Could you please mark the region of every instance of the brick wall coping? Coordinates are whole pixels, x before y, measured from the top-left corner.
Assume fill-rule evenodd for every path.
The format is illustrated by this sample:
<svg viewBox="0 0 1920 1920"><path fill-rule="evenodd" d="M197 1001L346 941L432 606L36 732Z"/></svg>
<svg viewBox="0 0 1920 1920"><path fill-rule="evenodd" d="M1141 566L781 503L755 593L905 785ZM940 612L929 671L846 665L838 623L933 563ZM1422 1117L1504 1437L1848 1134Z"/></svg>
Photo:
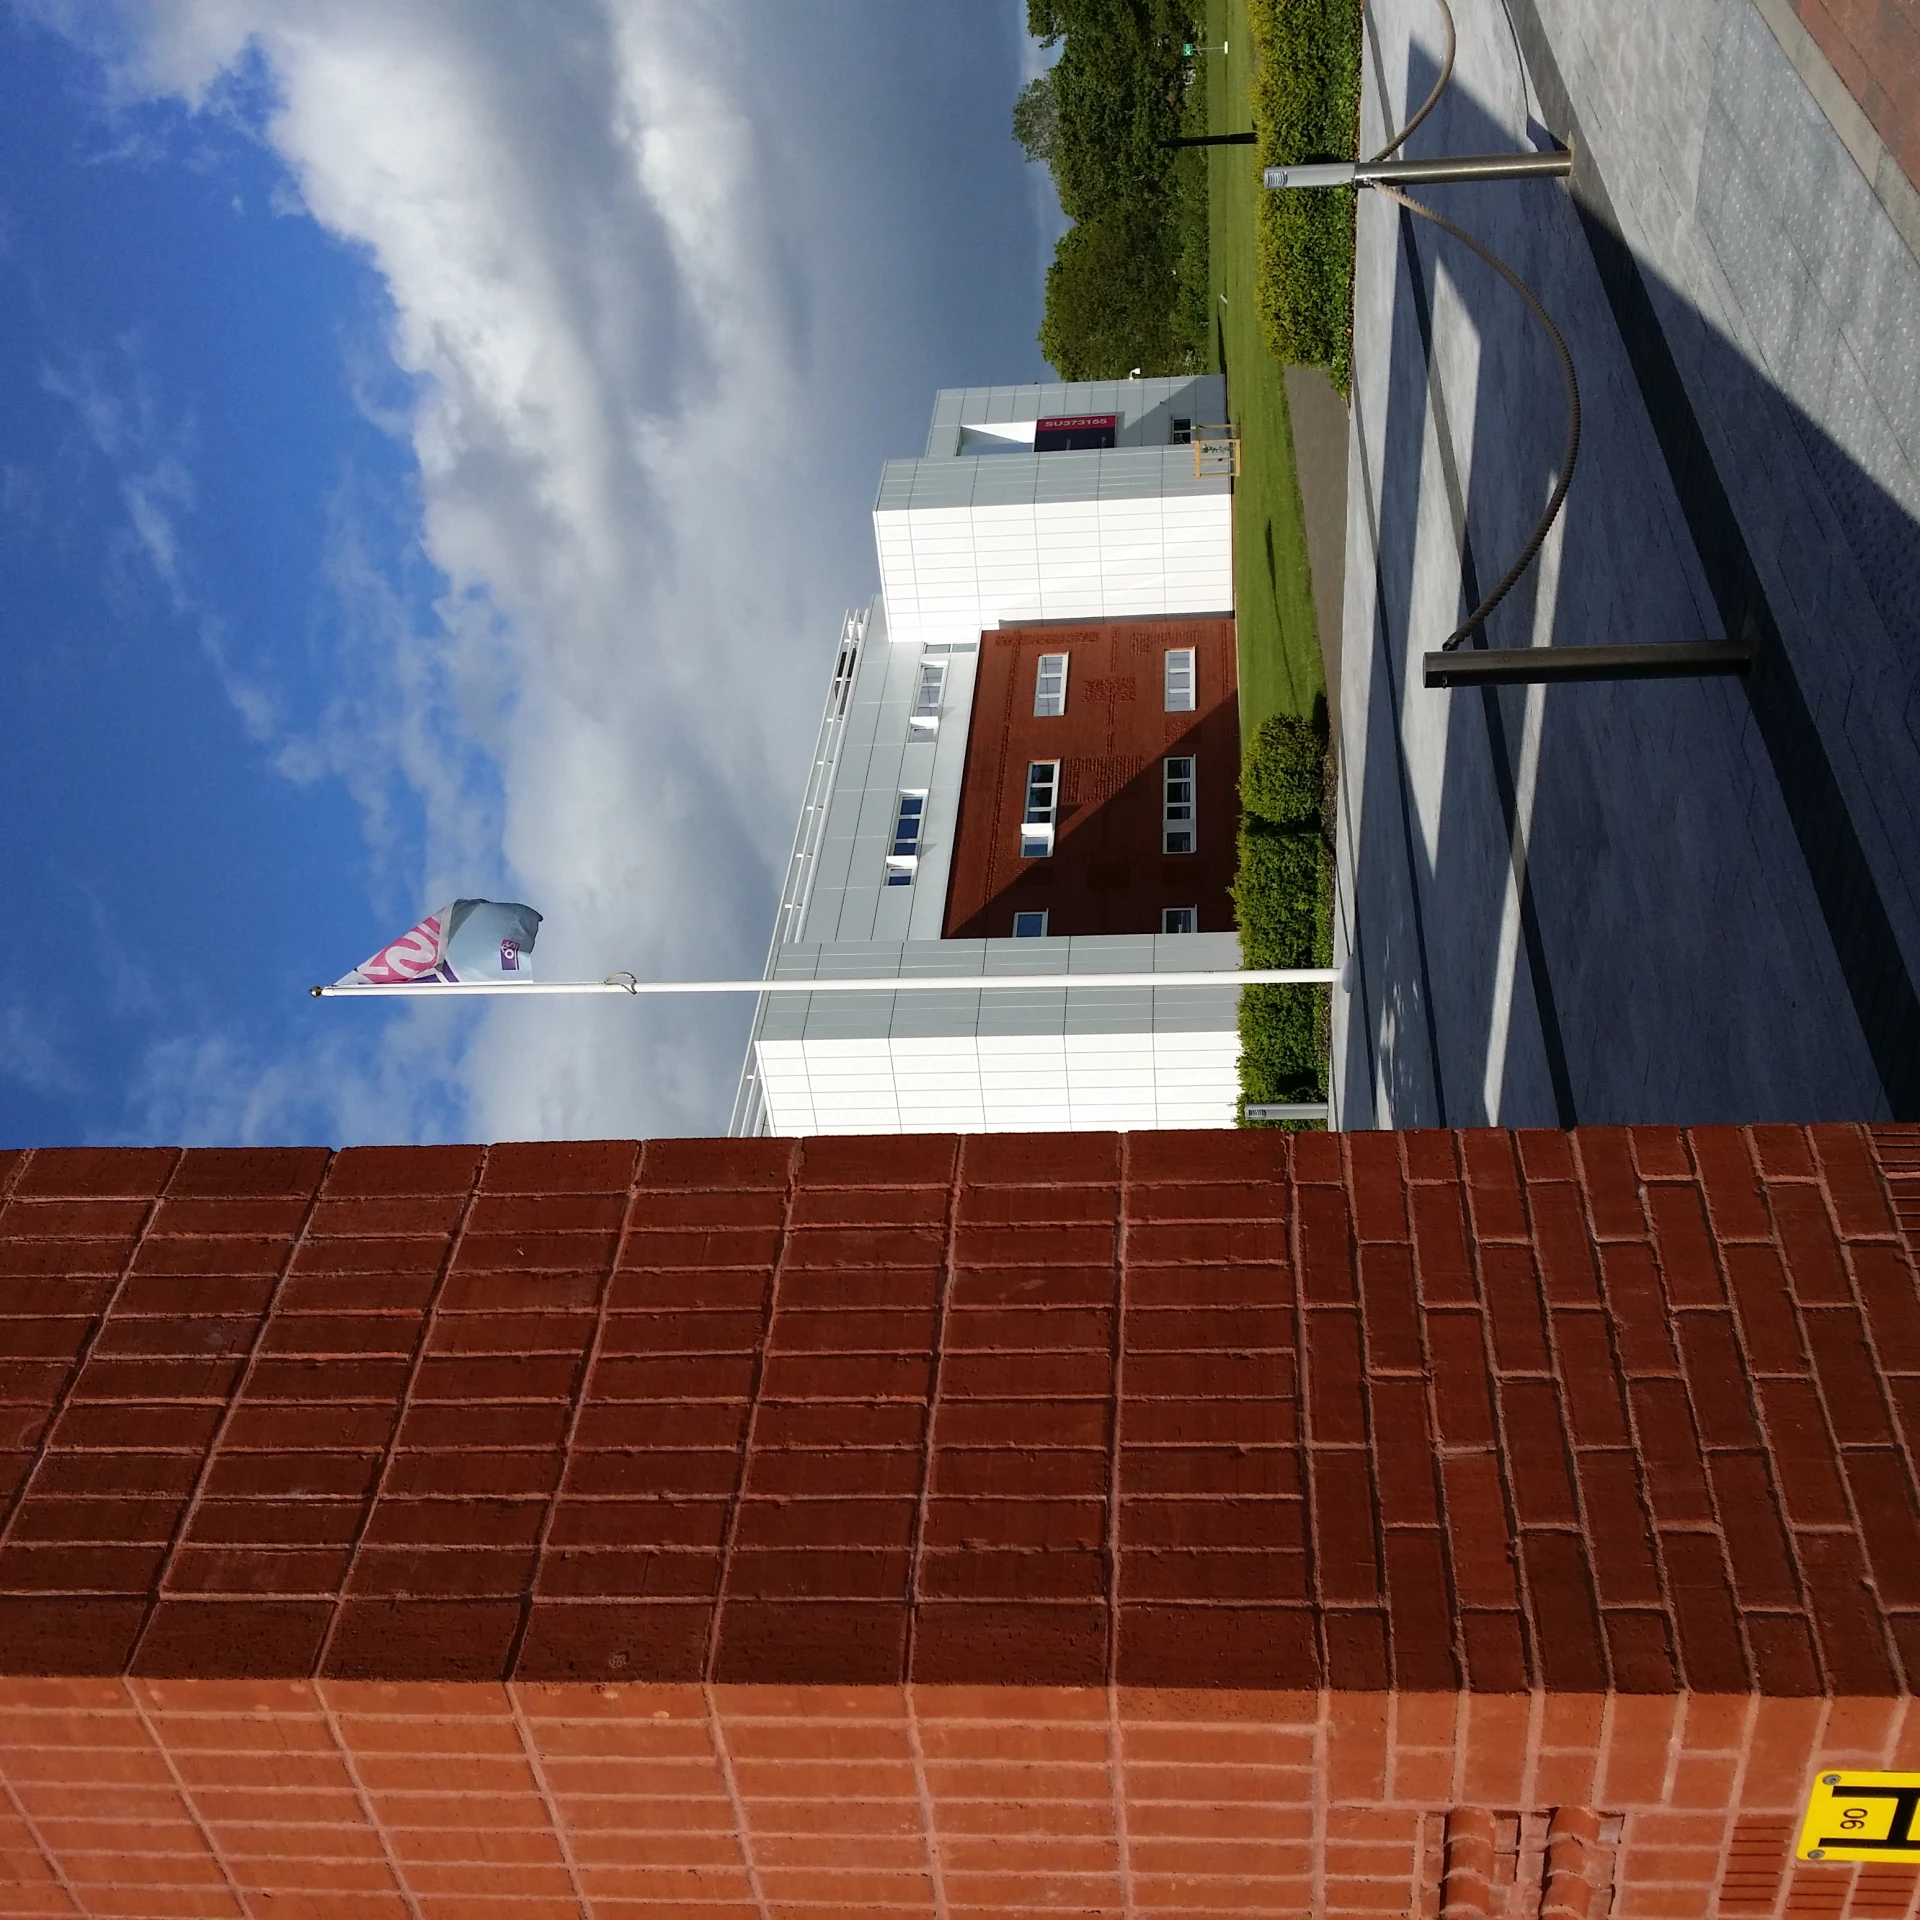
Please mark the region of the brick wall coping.
<svg viewBox="0 0 1920 1920"><path fill-rule="evenodd" d="M1419 1696L1901 1698L1919 1661L1920 1129L1827 1126L1329 1135L976 1136L325 1150L39 1150L0 1156L0 1674L402 1681L1008 1686Z"/></svg>

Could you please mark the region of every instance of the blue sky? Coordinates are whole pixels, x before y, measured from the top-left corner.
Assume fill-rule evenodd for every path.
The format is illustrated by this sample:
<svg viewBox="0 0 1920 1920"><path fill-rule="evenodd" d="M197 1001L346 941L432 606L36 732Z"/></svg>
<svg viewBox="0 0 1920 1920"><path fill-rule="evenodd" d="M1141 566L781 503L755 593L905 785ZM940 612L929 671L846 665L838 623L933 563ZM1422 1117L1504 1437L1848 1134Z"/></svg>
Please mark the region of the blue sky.
<svg viewBox="0 0 1920 1920"><path fill-rule="evenodd" d="M882 459L918 448L935 386L1039 376L1035 328L1057 209L1007 133L1010 98L1035 59L1016 4L607 0L141 0L24 0L0 14L0 592L0 845L16 927L0 961L0 1142L350 1140L714 1131L722 1124L744 1029L744 1003L341 1006L305 994L456 893L525 899L548 914L538 955L546 974L757 972L841 611L873 591L869 508Z"/></svg>

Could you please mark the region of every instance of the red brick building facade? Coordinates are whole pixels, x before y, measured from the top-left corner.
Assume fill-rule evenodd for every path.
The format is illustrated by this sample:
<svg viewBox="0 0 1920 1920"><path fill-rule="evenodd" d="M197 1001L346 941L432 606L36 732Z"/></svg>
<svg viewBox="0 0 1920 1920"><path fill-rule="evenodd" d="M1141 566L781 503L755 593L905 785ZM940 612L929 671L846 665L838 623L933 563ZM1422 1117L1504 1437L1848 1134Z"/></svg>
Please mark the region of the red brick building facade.
<svg viewBox="0 0 1920 1920"><path fill-rule="evenodd" d="M1198 931L1230 932L1235 924L1228 891L1235 871L1238 820L1239 730L1234 622L1228 618L1011 625L982 636L944 926L948 938L1008 937L1015 912L1046 912L1049 935L1160 933L1167 908L1194 908ZM1058 823L1051 855L1024 859L1021 846L1030 766L1059 763ZM1166 764L1169 755L1193 758L1196 814L1192 852L1164 851ZM1190 710L1167 710L1165 660L1170 649L1194 653L1197 678ZM1068 657L1063 712L1036 714L1036 683L1042 655Z"/></svg>
<svg viewBox="0 0 1920 1920"><path fill-rule="evenodd" d="M1793 1864L1795 1814L1822 1766L1919 1767L1920 1129L1826 1127L1461 1134L1012 1136L245 1152L0 1154L0 1913L166 1915L1412 1914L1841 1919L1915 1912L1914 1869Z"/></svg>

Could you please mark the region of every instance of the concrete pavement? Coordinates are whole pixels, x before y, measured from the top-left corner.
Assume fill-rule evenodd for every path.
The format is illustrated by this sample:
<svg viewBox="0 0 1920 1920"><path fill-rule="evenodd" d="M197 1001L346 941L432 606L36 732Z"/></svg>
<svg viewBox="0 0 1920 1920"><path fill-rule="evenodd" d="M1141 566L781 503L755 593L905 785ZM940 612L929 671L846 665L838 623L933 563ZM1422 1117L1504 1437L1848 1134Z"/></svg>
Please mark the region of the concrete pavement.
<svg viewBox="0 0 1920 1920"><path fill-rule="evenodd" d="M1426 692L1418 663L1508 563L1544 502L1561 442L1563 403L1552 354L1519 300L1459 246L1376 195L1361 196L1341 691L1340 925L1356 956L1351 994L1335 997L1335 1114L1343 1126L1920 1116L1920 383L1920 266L1750 0L1509 0L1460 0L1458 77L1411 153L1494 151L1572 134L1581 159L1573 182L1427 190L1429 199L1507 258L1561 322L1581 373L1586 439L1561 528L1485 635L1492 646L1750 636L1761 663L1749 682L1680 681L1465 693ZM1376 0L1370 9L1361 143L1377 148L1428 91L1441 41L1432 0Z"/></svg>

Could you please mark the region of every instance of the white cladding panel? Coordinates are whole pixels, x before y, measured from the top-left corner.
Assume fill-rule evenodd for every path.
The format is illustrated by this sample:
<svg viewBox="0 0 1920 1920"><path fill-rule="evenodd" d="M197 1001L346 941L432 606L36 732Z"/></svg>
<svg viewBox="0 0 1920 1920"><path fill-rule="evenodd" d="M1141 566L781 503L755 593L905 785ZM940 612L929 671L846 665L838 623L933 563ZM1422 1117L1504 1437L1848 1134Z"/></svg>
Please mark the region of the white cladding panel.
<svg viewBox="0 0 1920 1920"><path fill-rule="evenodd" d="M769 1127L774 1133L1151 1129L1232 1125L1238 1096L1237 988L1151 988L1152 972L1239 965L1237 936L1219 935L917 942L905 948L866 943L785 949L775 972L821 978L821 993L768 999L755 1040L755 1060ZM1013 972L1140 972L1143 985L1117 989L968 991L967 976ZM952 993L833 995L825 983L833 976L893 972L955 976Z"/></svg>
<svg viewBox="0 0 1920 1920"><path fill-rule="evenodd" d="M775 1134L1230 1128L1236 1117L1238 1037L1228 1032L1146 1035L1136 1047L1120 1049L1109 1035L988 1036L957 1040L933 1036L757 1041L756 1054L771 1130Z"/></svg>
<svg viewBox="0 0 1920 1920"><path fill-rule="evenodd" d="M888 629L895 643L953 642L1002 625L1024 621L1222 613L1233 609L1231 492L1211 492L876 508L874 519Z"/></svg>

